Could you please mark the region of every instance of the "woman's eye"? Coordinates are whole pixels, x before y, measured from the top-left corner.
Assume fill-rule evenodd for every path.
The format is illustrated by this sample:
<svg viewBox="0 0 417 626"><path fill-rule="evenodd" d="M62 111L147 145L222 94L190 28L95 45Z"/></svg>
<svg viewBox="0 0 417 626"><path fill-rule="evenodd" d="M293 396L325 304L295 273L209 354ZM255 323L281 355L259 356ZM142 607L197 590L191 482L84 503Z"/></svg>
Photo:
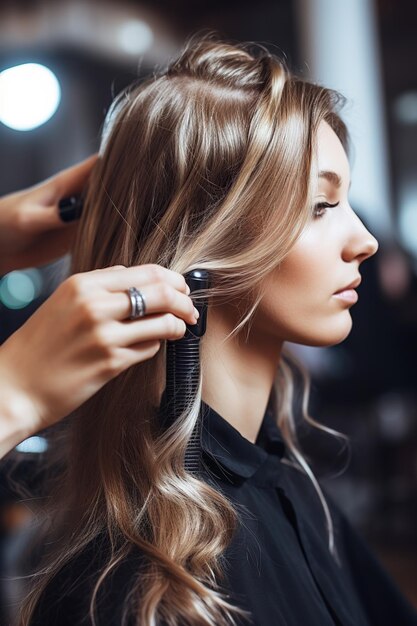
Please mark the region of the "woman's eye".
<svg viewBox="0 0 417 626"><path fill-rule="evenodd" d="M315 218L319 218L323 216L327 209L327 208L331 208L336 207L339 203L339 202L332 204L326 202L322 202L315 205L313 213ZM324 211L320 213L316 211Z"/></svg>

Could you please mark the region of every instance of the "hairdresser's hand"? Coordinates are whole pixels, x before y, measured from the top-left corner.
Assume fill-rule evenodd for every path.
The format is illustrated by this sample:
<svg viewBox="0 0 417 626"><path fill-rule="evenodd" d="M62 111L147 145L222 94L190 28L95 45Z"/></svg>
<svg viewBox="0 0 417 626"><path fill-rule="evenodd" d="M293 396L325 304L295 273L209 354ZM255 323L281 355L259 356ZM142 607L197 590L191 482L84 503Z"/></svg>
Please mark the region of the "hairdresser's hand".
<svg viewBox="0 0 417 626"><path fill-rule="evenodd" d="M150 359L159 351L161 340L181 338L185 333L187 324L196 324L195 310L185 281L182 275L157 265L143 265L129 268L118 266L74 275L62 283L54 293L32 316L29 320L0 347L0 398L7 399L10 414L20 428L19 434L20 440L64 417L88 399L106 383L132 365ZM146 316L132 321L128 319L131 309L130 299L126 291L132 285L142 292L146 305Z"/></svg>
<svg viewBox="0 0 417 626"><path fill-rule="evenodd" d="M76 166L66 169L44 182L29 189L8 195L0 199L0 274L4 274L14 269L37 266L47 263L65 255L68 251L77 226L76 223L69 224L59 219L58 202L64 197L80 193L85 185L92 168L98 157L94 155Z"/></svg>

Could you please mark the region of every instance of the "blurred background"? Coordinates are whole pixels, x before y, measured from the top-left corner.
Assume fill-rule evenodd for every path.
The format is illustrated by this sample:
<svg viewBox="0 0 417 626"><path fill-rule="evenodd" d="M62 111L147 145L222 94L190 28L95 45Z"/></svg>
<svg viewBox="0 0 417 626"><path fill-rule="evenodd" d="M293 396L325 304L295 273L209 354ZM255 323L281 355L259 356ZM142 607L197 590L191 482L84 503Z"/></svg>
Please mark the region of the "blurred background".
<svg viewBox="0 0 417 626"><path fill-rule="evenodd" d="M201 29L214 29L229 39L258 41L285 58L290 68L300 75L339 90L349 99L343 115L350 129L353 143L351 205L381 244L377 254L361 266L362 279L359 302L351 309L353 328L347 340L329 349L289 346L311 371L313 385L309 412L321 422L351 437L351 461L338 455L329 436L306 437L305 444L317 456L330 461L318 468L324 484L371 546L404 593L417 608L417 300L417 39L415 29L417 7L412 0L209 0L178 0L58 1L2 0L0 7L0 195L34 184L97 150L104 116L114 96L134 79L164 65L181 47L187 36ZM0 342L18 328L56 287L65 274L67 258L51 265L12 272L0 278ZM19 592L18 585L8 582L20 533L31 514L7 480L7 458L1 473L0 510L0 569L2 608ZM46 444L42 437L34 437L19 446L26 458L29 477L31 464Z"/></svg>

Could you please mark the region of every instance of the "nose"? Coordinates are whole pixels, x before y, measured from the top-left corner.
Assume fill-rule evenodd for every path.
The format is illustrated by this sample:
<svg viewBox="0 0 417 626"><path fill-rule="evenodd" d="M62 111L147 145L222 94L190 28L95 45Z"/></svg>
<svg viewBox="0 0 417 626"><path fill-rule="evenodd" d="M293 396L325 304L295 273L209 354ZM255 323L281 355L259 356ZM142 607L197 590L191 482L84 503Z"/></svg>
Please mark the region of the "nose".
<svg viewBox="0 0 417 626"><path fill-rule="evenodd" d="M361 254L362 260L364 260L374 255L377 251L379 247L379 244L376 238L367 230L364 225L365 233L364 240L362 246L363 250Z"/></svg>
<svg viewBox="0 0 417 626"><path fill-rule="evenodd" d="M356 213L352 212L355 219L355 223L352 228L345 247L345 252L346 260L350 260L353 258L358 258L360 262L361 262L374 255L377 251L379 247L378 241L365 226Z"/></svg>

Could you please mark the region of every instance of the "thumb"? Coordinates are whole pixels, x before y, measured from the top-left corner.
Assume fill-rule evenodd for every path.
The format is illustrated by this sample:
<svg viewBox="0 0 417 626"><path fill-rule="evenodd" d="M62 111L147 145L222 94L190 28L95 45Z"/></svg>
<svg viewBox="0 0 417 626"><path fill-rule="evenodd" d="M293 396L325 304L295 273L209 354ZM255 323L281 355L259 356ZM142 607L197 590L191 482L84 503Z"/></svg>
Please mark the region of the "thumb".
<svg viewBox="0 0 417 626"><path fill-rule="evenodd" d="M94 154L81 162L60 172L54 176L48 181L54 196L53 203L57 204L59 200L64 197L80 193L87 182L90 174L98 158L98 154Z"/></svg>
<svg viewBox="0 0 417 626"><path fill-rule="evenodd" d="M94 166L97 161L98 155L94 154L83 161L56 174L46 181L27 191L26 194L28 205L31 209L27 213L28 221L32 232L40 232L48 229L63 228L68 228L67 222L71 221L67 211L67 219L63 219L60 215L59 204L62 199L75 196L82 191ZM74 219L76 219L77 211L74 211Z"/></svg>
<svg viewBox="0 0 417 626"><path fill-rule="evenodd" d="M50 226L54 226L59 227L65 224L60 217L58 207L59 202L64 198L80 194L88 181L89 176L98 159L98 155L95 154L81 162L60 172L52 177L42 185L38 187L44 186L44 196L40 204L43 205L43 216L46 220L45 208L47 207Z"/></svg>

